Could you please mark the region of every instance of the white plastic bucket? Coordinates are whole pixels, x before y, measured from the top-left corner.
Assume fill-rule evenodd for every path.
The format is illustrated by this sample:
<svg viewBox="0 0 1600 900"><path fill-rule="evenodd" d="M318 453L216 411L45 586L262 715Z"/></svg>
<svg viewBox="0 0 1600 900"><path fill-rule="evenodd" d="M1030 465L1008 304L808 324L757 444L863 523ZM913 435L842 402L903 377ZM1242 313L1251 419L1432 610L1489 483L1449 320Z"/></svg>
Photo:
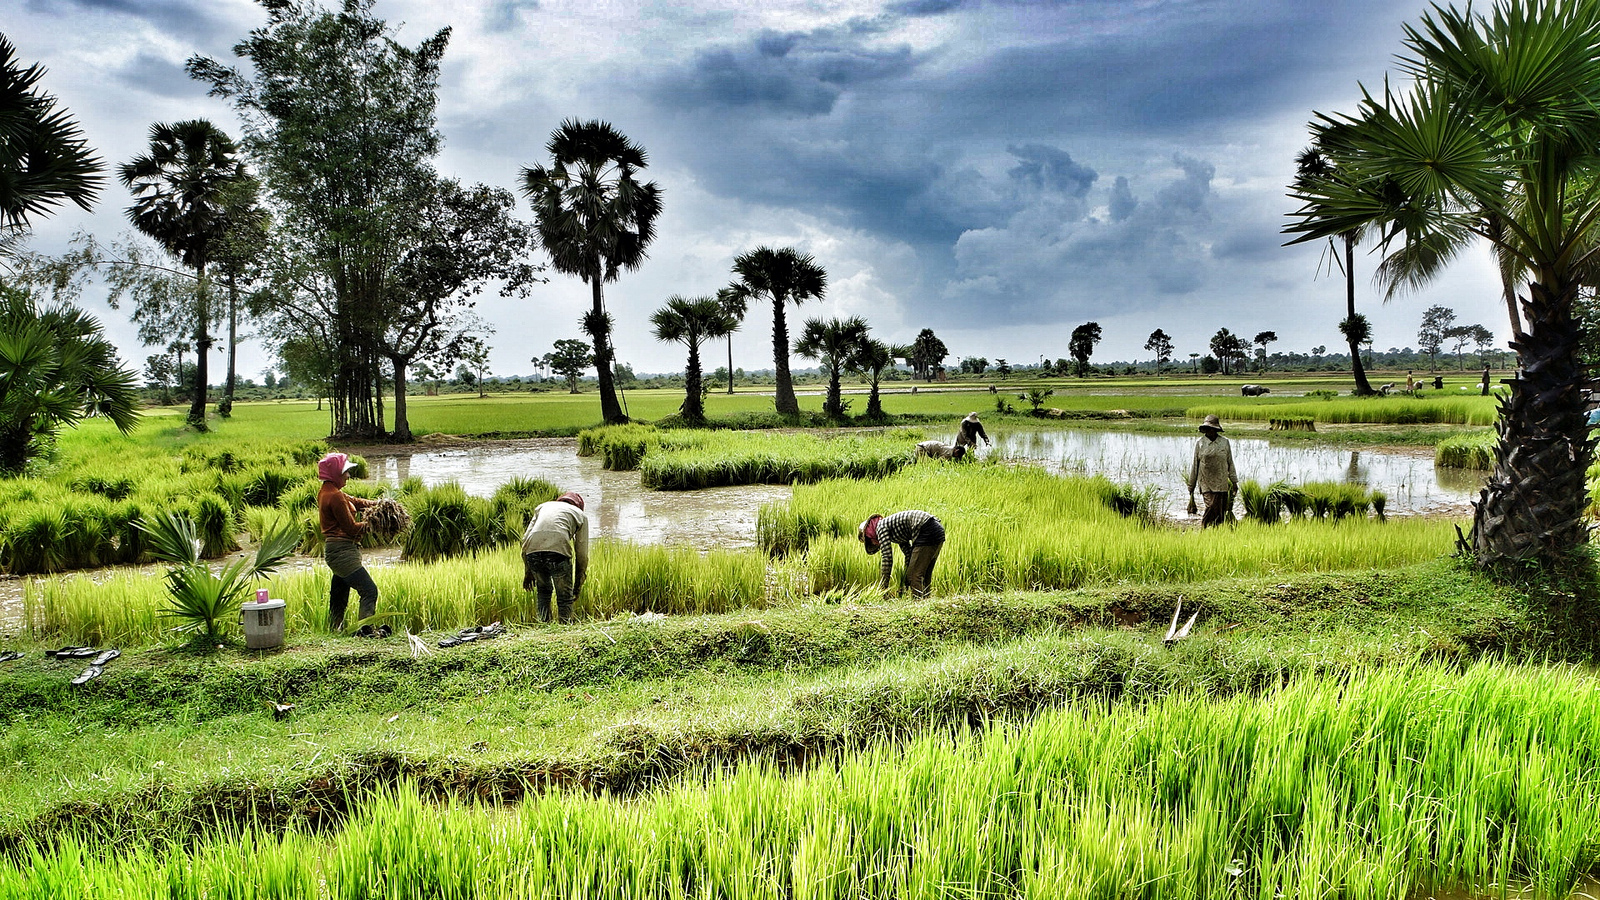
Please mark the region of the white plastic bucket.
<svg viewBox="0 0 1600 900"><path fill-rule="evenodd" d="M244 632L246 649L268 649L281 646L284 640L285 614L286 602L281 599L270 599L265 602L249 602L242 605L240 621Z"/></svg>

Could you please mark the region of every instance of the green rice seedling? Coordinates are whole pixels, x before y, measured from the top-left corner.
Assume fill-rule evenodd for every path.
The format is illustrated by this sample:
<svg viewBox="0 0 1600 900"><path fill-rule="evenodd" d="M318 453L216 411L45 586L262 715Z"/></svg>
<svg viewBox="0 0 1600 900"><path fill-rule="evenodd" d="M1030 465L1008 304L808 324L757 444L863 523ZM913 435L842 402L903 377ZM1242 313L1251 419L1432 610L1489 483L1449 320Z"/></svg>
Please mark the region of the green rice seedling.
<svg viewBox="0 0 1600 900"><path fill-rule="evenodd" d="M68 526L62 551L66 568L87 568L109 564L115 557L116 524L113 519L113 508L110 502L98 496L88 496L67 505L64 509Z"/></svg>
<svg viewBox="0 0 1600 900"><path fill-rule="evenodd" d="M1474 396L1389 397L1347 398L1308 402L1286 398L1283 402L1261 398L1251 403L1219 403L1189 408L1186 413L1190 419L1199 419L1208 414L1215 414L1226 420L1262 421L1293 416L1309 417L1318 423L1357 424L1423 424L1492 425L1498 416L1497 398Z"/></svg>
<svg viewBox="0 0 1600 900"><path fill-rule="evenodd" d="M1495 461L1496 435L1492 429L1465 434L1453 435L1440 441L1435 447L1435 464L1442 467L1489 470L1493 468Z"/></svg>
<svg viewBox="0 0 1600 900"><path fill-rule="evenodd" d="M306 482L317 484L316 479L302 470L274 467L257 470L250 475L245 485L244 498L246 503L256 506L275 506L288 491Z"/></svg>
<svg viewBox="0 0 1600 900"><path fill-rule="evenodd" d="M1114 483L1107 481L1105 487L1104 499L1108 506L1126 518L1136 519L1147 524L1153 524L1157 518L1157 511L1163 493L1156 485L1146 485L1142 487L1136 485Z"/></svg>
<svg viewBox="0 0 1600 900"><path fill-rule="evenodd" d="M64 508L34 505L13 510L8 524L4 563L5 570L13 574L25 574L60 571L68 567L67 541L72 525Z"/></svg>
<svg viewBox="0 0 1600 900"><path fill-rule="evenodd" d="M404 537L403 552L405 558L426 561L460 554L480 545L474 525L482 525L482 519L474 520L472 500L458 482L447 482L422 491L409 494L406 503L412 517L412 526Z"/></svg>
<svg viewBox="0 0 1600 900"><path fill-rule="evenodd" d="M1376 517L1379 521L1386 521L1386 510L1387 496L1385 492L1378 490L1373 490L1370 495L1370 501Z"/></svg>
<svg viewBox="0 0 1600 900"><path fill-rule="evenodd" d="M317 495L320 488L320 481L309 479L291 487L281 494L278 501L278 506L288 512L295 513L310 509L315 509Z"/></svg>
<svg viewBox="0 0 1600 900"><path fill-rule="evenodd" d="M219 495L207 492L193 497L189 504L189 515L195 525L202 544L201 554L203 558L218 558L239 549L236 534L235 516L229 505Z"/></svg>
<svg viewBox="0 0 1600 900"><path fill-rule="evenodd" d="M1246 518L1267 524L1276 524L1282 520L1284 508L1280 495L1274 493L1284 482L1276 482L1266 487L1253 480L1246 480L1239 485L1239 494Z"/></svg>
<svg viewBox="0 0 1600 900"><path fill-rule="evenodd" d="M298 534L303 533L299 520L288 511L272 506L252 506L245 507L244 517L246 530L253 541L260 542L267 533L289 529Z"/></svg>
<svg viewBox="0 0 1600 900"><path fill-rule="evenodd" d="M1269 430L1276 431L1305 431L1312 432L1316 431L1314 417L1308 416L1274 416L1269 421Z"/></svg>
<svg viewBox="0 0 1600 900"><path fill-rule="evenodd" d="M915 444L902 438L880 435L867 437L851 436L824 437L813 434L736 434L720 432L673 432L639 464L642 485L655 489L687 490L730 485L811 483L828 478L881 478L915 462Z"/></svg>
<svg viewBox="0 0 1600 900"><path fill-rule="evenodd" d="M124 475L110 476L99 474L87 474L73 477L69 483L72 490L79 492L97 494L113 501L124 500L134 492L137 483L132 477Z"/></svg>

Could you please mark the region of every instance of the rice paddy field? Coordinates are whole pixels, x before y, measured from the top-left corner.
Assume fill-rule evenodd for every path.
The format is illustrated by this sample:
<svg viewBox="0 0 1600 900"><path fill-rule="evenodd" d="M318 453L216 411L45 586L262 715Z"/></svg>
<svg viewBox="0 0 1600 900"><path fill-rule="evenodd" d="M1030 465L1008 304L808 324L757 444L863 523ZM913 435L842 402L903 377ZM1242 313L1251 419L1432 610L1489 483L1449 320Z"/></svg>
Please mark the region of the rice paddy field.
<svg viewBox="0 0 1600 900"><path fill-rule="evenodd" d="M1154 487L1033 464L915 462L909 448L976 408L992 430L1039 419L994 411L1012 386L885 396L895 423L864 432L596 429L593 394L416 399L412 429L459 435L582 434L573 447L659 491L687 492L774 481L794 486L756 513L757 547L703 550L598 538L575 626L537 623L514 539L532 506L559 489L528 471L491 497L416 481L365 490L400 497L427 534L398 537L378 573L381 617L398 635L370 641L326 629L327 567L296 564L264 583L287 603L285 647L247 652L230 622L220 647L173 633L161 567L94 568L132 557L126 522L105 514L115 560L29 580L11 617L1 619L0 693L0 896L37 898L808 898L817 897L1466 898L1595 896L1600 889L1600 700L1593 666L1596 587L1581 573L1499 582L1452 558L1458 521L1381 516L1381 499L1352 485L1253 484L1236 525L1203 531L1160 514ZM51 504L176 509L213 519L213 539L249 547L273 527L305 528L310 460L326 450L324 412L290 404L243 404L211 434L193 435L158 413L130 440L88 426L63 436L54 461L0 487L0 533ZM1400 442L1482 444L1475 398L1307 399L1325 380L1272 381L1275 395L1240 404L1235 385L1187 377L1059 382L1050 402L1082 423L1188 422L1199 408L1263 432L1269 418L1306 415L1328 428L1285 439L1336 442L1341 427ZM903 595L899 559L888 591L854 533L865 516L912 507L935 513L948 529L928 600ZM68 684L80 667L42 651L81 643L122 649L98 679ZM708 397L708 413L726 427L759 421L771 399L744 392ZM635 417L668 417L682 394L629 392ZM508 633L448 648L440 638L496 620Z"/></svg>

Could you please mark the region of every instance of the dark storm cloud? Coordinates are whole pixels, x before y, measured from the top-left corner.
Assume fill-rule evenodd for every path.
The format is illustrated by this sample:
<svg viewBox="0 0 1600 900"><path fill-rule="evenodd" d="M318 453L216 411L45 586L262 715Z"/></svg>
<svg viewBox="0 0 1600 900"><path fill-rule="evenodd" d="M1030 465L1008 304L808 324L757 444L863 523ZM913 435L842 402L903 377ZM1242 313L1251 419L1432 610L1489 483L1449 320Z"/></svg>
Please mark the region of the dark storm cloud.
<svg viewBox="0 0 1600 900"><path fill-rule="evenodd" d="M204 95L205 88L185 73L182 60L169 60L147 53L140 53L131 62L120 69L117 74L122 81L140 90L163 97L186 97L197 98Z"/></svg>
<svg viewBox="0 0 1600 900"><path fill-rule="evenodd" d="M875 27L846 27L806 32L764 32L738 43L698 51L691 64L665 76L655 93L666 105L692 110L741 108L759 114L818 116L829 113L845 90L858 90L868 83L898 78L913 68L914 62L910 47L872 48L863 41L876 31Z"/></svg>
<svg viewBox="0 0 1600 900"><path fill-rule="evenodd" d="M483 21L485 30L491 32L504 32L516 28L520 22L522 12L538 10L540 6L538 0L497 0L487 6L484 12Z"/></svg>
<svg viewBox="0 0 1600 900"><path fill-rule="evenodd" d="M28 11L68 18L88 12L125 16L147 22L160 30L209 42L224 33L232 31L232 26L216 17L211 4L200 0L28 0Z"/></svg>
<svg viewBox="0 0 1600 900"><path fill-rule="evenodd" d="M1036 144L1013 146L1006 149L1020 161L1008 174L1013 180L1037 189L1056 191L1082 199L1099 176L1094 170L1075 163L1067 152L1054 147Z"/></svg>

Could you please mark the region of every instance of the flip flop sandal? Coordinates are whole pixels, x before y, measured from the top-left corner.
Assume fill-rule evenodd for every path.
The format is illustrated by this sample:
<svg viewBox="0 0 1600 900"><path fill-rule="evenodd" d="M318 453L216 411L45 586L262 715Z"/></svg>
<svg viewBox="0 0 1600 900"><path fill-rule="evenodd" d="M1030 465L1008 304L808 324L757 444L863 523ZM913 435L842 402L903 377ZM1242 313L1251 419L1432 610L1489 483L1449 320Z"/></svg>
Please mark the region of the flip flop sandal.
<svg viewBox="0 0 1600 900"><path fill-rule="evenodd" d="M482 636L476 631L460 635L459 640L462 642L473 642L478 640Z"/></svg>
<svg viewBox="0 0 1600 900"><path fill-rule="evenodd" d="M97 677L103 673L103 667L96 665L91 665L80 674L71 680L71 684L75 686L80 686Z"/></svg>
<svg viewBox="0 0 1600 900"><path fill-rule="evenodd" d="M393 634L393 630L391 626L387 624L379 626L375 633L375 637L380 638L385 638L389 637Z"/></svg>
<svg viewBox="0 0 1600 900"><path fill-rule="evenodd" d="M10 651L5 653L0 653L0 663L14 661L23 657L23 653L19 651Z"/></svg>
<svg viewBox="0 0 1600 900"><path fill-rule="evenodd" d="M69 654L83 648L74 645L70 645L56 650L45 650L45 656L55 658L71 658L63 654Z"/></svg>
<svg viewBox="0 0 1600 900"><path fill-rule="evenodd" d="M440 640L438 643L438 647L442 648L452 648L464 642L460 637L450 637Z"/></svg>
<svg viewBox="0 0 1600 900"><path fill-rule="evenodd" d="M57 651L56 659L88 659L95 656L101 652L97 647L79 647L68 650Z"/></svg>
<svg viewBox="0 0 1600 900"><path fill-rule="evenodd" d="M490 638L499 636L505 633L505 627L500 623L496 622L489 625L484 626L479 629L480 638Z"/></svg>
<svg viewBox="0 0 1600 900"><path fill-rule="evenodd" d="M120 650L116 649L109 649L101 653L92 660L91 666L102 667L111 661L120 657Z"/></svg>

